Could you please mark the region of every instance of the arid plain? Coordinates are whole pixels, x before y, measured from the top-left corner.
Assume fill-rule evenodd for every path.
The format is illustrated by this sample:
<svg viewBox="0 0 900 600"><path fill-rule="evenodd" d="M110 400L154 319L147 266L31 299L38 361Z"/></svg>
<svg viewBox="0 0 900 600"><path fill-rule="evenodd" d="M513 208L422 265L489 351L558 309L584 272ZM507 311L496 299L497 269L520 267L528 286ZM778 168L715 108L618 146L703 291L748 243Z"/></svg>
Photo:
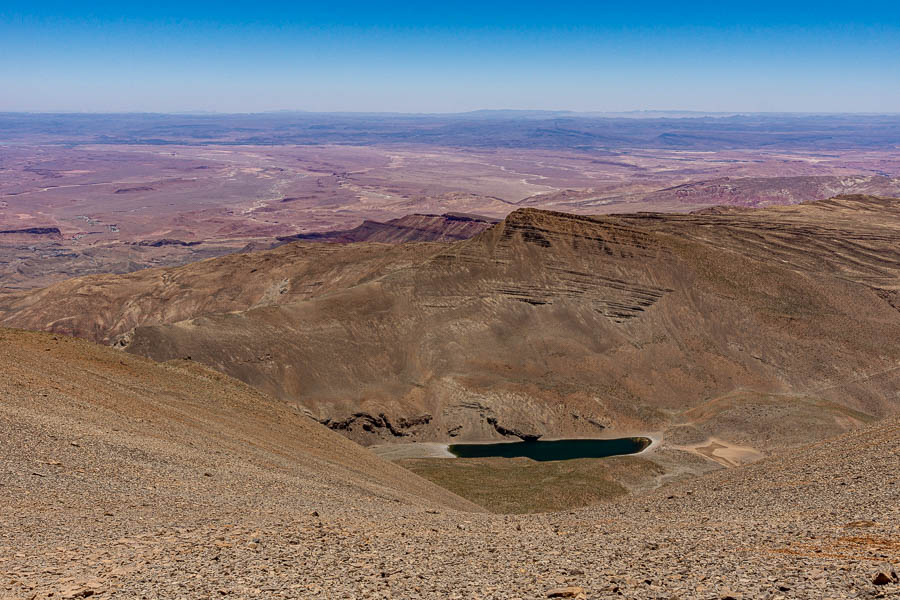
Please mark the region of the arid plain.
<svg viewBox="0 0 900 600"><path fill-rule="evenodd" d="M241 125L227 120L209 132L210 125L145 125L140 134L106 125L99 117L87 125L107 134L86 136L79 130L29 124L23 133L0 117L0 266L5 290L38 287L77 275L181 264L238 250L271 247L279 237L351 229L367 220L381 222L414 214L464 213L500 219L519 207L547 208L584 215L654 210L682 212L719 204L749 206L798 203L846 193L900 196L900 160L893 145L864 137L872 124L850 124L859 137L845 143L827 143L835 134L791 121L800 138L758 140L756 128L723 131L714 122L680 142L667 137L661 147L624 135L593 140L574 151L559 120L511 120L416 122L406 137L377 131L370 121L340 128L369 133L335 143L312 143L305 137L283 141L271 131L273 124L259 125L260 135L235 136ZM306 124L311 133L329 139L324 125ZM657 136L672 124L642 125ZM485 136L473 139L469 125L488 128ZM516 137L523 122L527 139Z"/></svg>

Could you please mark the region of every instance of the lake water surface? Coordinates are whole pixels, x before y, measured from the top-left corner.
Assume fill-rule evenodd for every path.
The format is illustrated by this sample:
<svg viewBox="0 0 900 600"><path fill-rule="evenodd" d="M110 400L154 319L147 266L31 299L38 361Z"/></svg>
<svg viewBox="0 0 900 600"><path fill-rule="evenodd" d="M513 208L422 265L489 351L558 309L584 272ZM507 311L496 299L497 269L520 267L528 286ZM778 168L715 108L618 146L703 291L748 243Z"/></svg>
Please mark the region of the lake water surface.
<svg viewBox="0 0 900 600"><path fill-rule="evenodd" d="M610 456L632 454L642 451L651 444L651 439L644 437L629 437L612 439L576 439L482 444L453 444L449 446L449 451L458 458L502 457L506 458L525 457L538 461L551 461L584 458L601 458Z"/></svg>

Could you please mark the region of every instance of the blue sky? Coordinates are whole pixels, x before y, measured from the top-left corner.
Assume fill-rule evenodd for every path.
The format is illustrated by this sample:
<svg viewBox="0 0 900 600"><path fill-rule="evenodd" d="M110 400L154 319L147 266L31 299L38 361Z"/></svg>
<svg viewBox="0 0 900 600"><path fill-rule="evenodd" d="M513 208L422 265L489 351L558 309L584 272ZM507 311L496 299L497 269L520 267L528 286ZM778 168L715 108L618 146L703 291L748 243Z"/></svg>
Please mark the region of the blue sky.
<svg viewBox="0 0 900 600"><path fill-rule="evenodd" d="M722 111L900 112L900 5L894 2L800 2L759 0L740 7L728 2L527 2L317 2L147 2L137 7L125 2L25 2L0 0L0 110L67 111L194 111L247 112L285 109L336 111L452 112L488 108L606 111L661 109Z"/></svg>

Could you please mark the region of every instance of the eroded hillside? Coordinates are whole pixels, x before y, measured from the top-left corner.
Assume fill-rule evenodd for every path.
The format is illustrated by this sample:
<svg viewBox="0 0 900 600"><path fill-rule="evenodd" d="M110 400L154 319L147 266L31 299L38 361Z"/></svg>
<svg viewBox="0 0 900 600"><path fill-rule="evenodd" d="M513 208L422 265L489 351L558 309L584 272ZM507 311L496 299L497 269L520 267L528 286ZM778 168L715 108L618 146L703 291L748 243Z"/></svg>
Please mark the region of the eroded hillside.
<svg viewBox="0 0 900 600"><path fill-rule="evenodd" d="M803 205L762 209L713 209L685 216L650 213L592 218L523 208L476 238L451 244L321 246L293 244L272 251L225 257L180 268L74 280L6 302L4 324L56 330L120 343L130 352L162 360L188 357L236 377L284 401L305 407L316 419L361 441L483 439L514 435L562 436L661 430L670 443L687 447L717 436L766 450L835 434L899 410L900 340L900 202L870 197L847 197Z"/></svg>
<svg viewBox="0 0 900 600"><path fill-rule="evenodd" d="M356 444L312 421L301 410L272 400L240 382L191 361L173 361L161 364L77 339L49 334L0 329L0 365L5 376L0 383L0 435L3 441L4 472L1 478L5 510L12 510L11 501L27 501L30 508L53 511L56 502L99 516L164 509L175 512L210 501L213 496L223 505L252 507L260 494L291 499L300 506L374 496L391 501L440 504L473 511L476 507L381 459Z"/></svg>
<svg viewBox="0 0 900 600"><path fill-rule="evenodd" d="M160 364L60 336L0 329L0 438L4 455L0 472L0 515L5 526L0 535L0 596L15 598L269 597L544 598L558 592L574 597L886 598L900 590L897 579L900 484L896 471L900 427L890 419L841 436L623 500L563 513L512 516L470 512L471 505L421 480L228 377L184 360Z"/></svg>

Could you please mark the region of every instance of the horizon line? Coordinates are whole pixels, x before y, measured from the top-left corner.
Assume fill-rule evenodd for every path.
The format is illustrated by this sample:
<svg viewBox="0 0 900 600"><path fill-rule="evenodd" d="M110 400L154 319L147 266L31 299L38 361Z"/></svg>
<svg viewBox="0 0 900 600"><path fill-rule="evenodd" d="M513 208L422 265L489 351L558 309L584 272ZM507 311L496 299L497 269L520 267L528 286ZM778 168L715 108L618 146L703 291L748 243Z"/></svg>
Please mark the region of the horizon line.
<svg viewBox="0 0 900 600"><path fill-rule="evenodd" d="M277 109L262 111L225 111L191 110L162 111L144 110L99 111L77 110L0 110L0 115L64 115L68 116L111 115L131 116L150 115L177 116L243 116L291 114L304 115L368 116L447 116L488 115L492 113L512 114L587 116L662 115L716 116L900 116L900 111L889 112L869 111L759 111L719 110L713 111L686 109L638 109L601 111L601 110L582 111L567 109L524 109L485 108L464 111L327 111L296 109Z"/></svg>

